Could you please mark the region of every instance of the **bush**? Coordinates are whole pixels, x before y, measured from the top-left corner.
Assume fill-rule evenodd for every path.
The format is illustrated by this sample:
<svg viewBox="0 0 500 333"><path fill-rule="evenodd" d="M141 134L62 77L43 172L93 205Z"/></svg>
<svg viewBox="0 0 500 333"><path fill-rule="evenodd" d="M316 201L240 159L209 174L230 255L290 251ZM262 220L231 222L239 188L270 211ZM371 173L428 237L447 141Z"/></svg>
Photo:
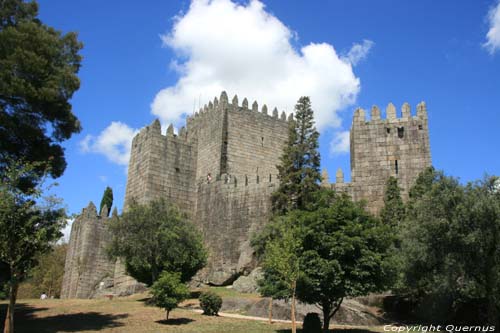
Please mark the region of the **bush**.
<svg viewBox="0 0 500 333"><path fill-rule="evenodd" d="M204 310L203 314L207 315L214 316L218 315L218 313L222 305L222 298L218 295L212 292L206 292L202 293L199 299L201 308Z"/></svg>
<svg viewBox="0 0 500 333"><path fill-rule="evenodd" d="M176 308L179 303L189 297L189 291L187 286L181 282L181 273L171 273L166 271L160 274L160 278L155 282L151 288L152 298L152 303L161 308L166 309L166 318L168 321L170 311Z"/></svg>
<svg viewBox="0 0 500 333"><path fill-rule="evenodd" d="M303 328L302 332L305 333L321 333L322 331L322 324L319 316L317 313L313 313L311 312L306 315L303 322Z"/></svg>

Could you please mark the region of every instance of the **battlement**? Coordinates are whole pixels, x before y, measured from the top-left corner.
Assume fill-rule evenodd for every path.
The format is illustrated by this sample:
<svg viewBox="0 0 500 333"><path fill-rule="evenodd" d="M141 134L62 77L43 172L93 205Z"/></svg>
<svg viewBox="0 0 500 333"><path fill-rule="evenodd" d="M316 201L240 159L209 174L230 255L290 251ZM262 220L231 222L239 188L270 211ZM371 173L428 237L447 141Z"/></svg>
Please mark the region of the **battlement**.
<svg viewBox="0 0 500 333"><path fill-rule="evenodd" d="M354 113L353 119L352 126L366 125L372 122L382 122L391 123L402 122L407 121L411 119L418 120L427 120L427 109L424 100L417 105L417 110L416 115L412 117L411 112L411 108L409 104L405 102L401 108L401 114L399 118L397 114L396 107L390 102L386 108L386 118L384 119L381 118L381 112L378 106L374 105L370 111L370 120L366 120L366 113L364 109L360 108L356 109Z"/></svg>
<svg viewBox="0 0 500 333"><path fill-rule="evenodd" d="M138 134L134 137L133 142L139 137L156 136L161 136L166 138L170 138L179 142L190 142L197 139L196 130L202 127L206 127L208 123L218 119L225 111L234 112L248 112L255 116L259 117L263 121L278 121L286 123L294 119L293 113L286 114L283 110L280 114L276 106L270 114L265 103L259 111L258 102L254 101L250 109L247 98L243 99L241 106L239 104L237 95L234 96L230 104L228 100L227 93L223 90L219 98L215 97L214 100L206 104L192 115L186 117L186 124L180 128L177 134L174 133L174 128L173 124L169 124L165 134L162 133L159 119L155 119L151 124L144 127L140 130Z"/></svg>
<svg viewBox="0 0 500 333"><path fill-rule="evenodd" d="M227 110L229 111L244 112L253 112L262 116L270 120L275 119L286 122L293 119L293 113L291 113L287 116L283 110L280 114L276 106L270 114L267 105L264 103L259 112L259 105L257 101L254 101L250 108L248 100L245 96L240 107L239 102L239 98L235 94L230 103L227 94L224 90L219 98L215 97L214 100L206 104L192 115L186 118L188 132L193 125L193 124L202 119L214 117L218 114Z"/></svg>

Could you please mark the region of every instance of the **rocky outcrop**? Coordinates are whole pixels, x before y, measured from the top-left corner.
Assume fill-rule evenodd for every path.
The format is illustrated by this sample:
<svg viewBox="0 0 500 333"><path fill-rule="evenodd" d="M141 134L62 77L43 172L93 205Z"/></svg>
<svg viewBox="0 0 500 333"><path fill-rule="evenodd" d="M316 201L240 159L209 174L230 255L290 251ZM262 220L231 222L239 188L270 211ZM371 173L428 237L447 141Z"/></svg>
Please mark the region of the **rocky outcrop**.
<svg viewBox="0 0 500 333"><path fill-rule="evenodd" d="M245 275L241 276L236 280L234 282L232 286L234 290L243 293L258 293L258 280L263 278L262 268L255 268L249 275L245 276Z"/></svg>

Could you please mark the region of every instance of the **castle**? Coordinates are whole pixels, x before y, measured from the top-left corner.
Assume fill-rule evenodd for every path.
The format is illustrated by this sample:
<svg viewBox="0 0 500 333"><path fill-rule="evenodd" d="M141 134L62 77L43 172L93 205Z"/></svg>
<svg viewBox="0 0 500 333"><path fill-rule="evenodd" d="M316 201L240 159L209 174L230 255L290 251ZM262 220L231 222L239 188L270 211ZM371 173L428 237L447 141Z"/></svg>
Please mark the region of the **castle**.
<svg viewBox="0 0 500 333"><path fill-rule="evenodd" d="M240 106L237 95L229 102L227 94L223 93L188 119L176 135L171 124L163 136L158 119L143 129L134 138L132 144L124 208L133 200L141 203L162 197L176 204L200 229L209 254L208 265L194 277L203 282L218 285L229 284L241 274L247 274L257 265L250 243L251 236L267 222L270 216L270 196L279 184L277 167L288 137L288 124L293 115L280 114L276 108L270 113L264 104L260 111L256 101L250 107L245 97ZM337 171L335 183L330 184L325 173L322 185L350 195L356 200L365 200L369 211L376 213L382 208L385 184L389 176L397 177L404 197L420 171L431 165L426 104L422 102L417 107L417 115L412 117L408 103L403 104L401 117L396 117L396 108L391 104L386 108L387 119L382 119L378 107L372 107L370 120L366 121L364 109L355 110L350 134L351 156L351 183L344 183L342 170ZM108 284L116 288L124 278L123 265L112 263L113 271L103 263L94 262L91 268L93 277L81 293L66 293L65 290L76 290L79 281L74 272L82 271L73 267L86 258L75 259L77 247L90 248L90 252L97 251L105 240L99 233L104 232L81 218L73 224L64 280L63 297L92 297L98 285L103 286L99 276L106 276ZM122 288L136 288L130 278L126 283L121 283ZM90 207L94 220L99 218L95 208ZM86 222L95 231L84 232ZM89 217L89 207L81 214ZM85 240L80 235L93 234ZM67 272L73 272L72 280Z"/></svg>

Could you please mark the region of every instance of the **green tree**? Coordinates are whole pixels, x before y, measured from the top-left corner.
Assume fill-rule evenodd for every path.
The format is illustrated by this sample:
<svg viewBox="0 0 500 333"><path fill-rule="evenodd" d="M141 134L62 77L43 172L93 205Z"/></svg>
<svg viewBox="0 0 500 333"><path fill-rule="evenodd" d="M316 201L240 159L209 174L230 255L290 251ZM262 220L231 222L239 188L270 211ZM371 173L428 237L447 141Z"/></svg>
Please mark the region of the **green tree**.
<svg viewBox="0 0 500 333"><path fill-rule="evenodd" d="M60 297L67 249L67 244L54 244L49 251L40 255L39 254L38 263L31 271L26 281L20 284L19 293L19 298L38 298L44 291L48 297Z"/></svg>
<svg viewBox="0 0 500 333"><path fill-rule="evenodd" d="M299 211L291 211L288 215L276 218L275 223L279 232L279 236L272 239L266 244L262 264L264 275L263 281L261 283L261 287L264 292L274 298L286 298L291 299L291 309L292 333L296 333L295 313L296 291L297 281L300 275L300 269L301 239L299 226L295 225L296 215L302 213Z"/></svg>
<svg viewBox="0 0 500 333"><path fill-rule="evenodd" d="M472 182L463 187L456 178L447 176L441 171L427 169L420 175L410 193L407 216L401 229L401 246L405 289L401 290L410 294L428 312L421 314L431 319L457 323L469 320L497 325L500 311L500 224L500 196L497 186L497 177L487 177L479 182ZM475 318L465 318L460 312L461 306L473 304L472 308L476 310ZM482 314L486 314L485 318L480 318ZM485 311L479 309L484 305Z"/></svg>
<svg viewBox="0 0 500 333"><path fill-rule="evenodd" d="M346 297L354 297L384 290L391 272L385 260L388 256L388 251L391 241L391 235L390 228L366 212L362 204L354 203L346 194L336 195L325 188L319 201L325 204L318 205L314 211L303 212L295 218L298 224L302 225L302 240L301 269L302 273L297 290L298 297L301 301L316 305L322 309L324 331L328 330L330 321L337 312ZM326 205L328 197L331 202Z"/></svg>
<svg viewBox="0 0 500 333"><path fill-rule="evenodd" d="M37 259L40 254L50 250L51 244L62 236L61 230L65 223L64 218L64 210L58 208L59 202L51 198L42 203L42 195L43 191L40 185L44 181L37 176L37 166L32 164L23 164L19 162L13 162L3 170L0 185L0 261L7 266L9 297L9 305L5 321L4 332L14 333L14 314L18 288L21 281L26 278L28 272L36 265ZM26 178L35 179L38 186L27 191L20 191L19 182Z"/></svg>
<svg viewBox="0 0 500 333"><path fill-rule="evenodd" d="M405 207L403 201L401 197L401 190L398 184L397 179L391 176L386 183L386 187L384 195L384 206L381 211L380 216L382 222L386 224L395 228L399 226L405 215Z"/></svg>
<svg viewBox="0 0 500 333"><path fill-rule="evenodd" d="M173 205L161 199L141 205L133 202L120 219L109 222L109 229L112 235L109 250L111 256L123 258L128 273L137 280L151 286L164 271L181 273L181 282L187 282L206 262L206 253L203 246L200 234L195 226Z"/></svg>
<svg viewBox="0 0 500 333"><path fill-rule="evenodd" d="M112 189L108 186L107 186L103 194L103 196L101 200L99 212L101 212L104 205L106 205L108 209L108 212L107 216L109 216L113 202L113 193Z"/></svg>
<svg viewBox="0 0 500 333"><path fill-rule="evenodd" d="M64 34L42 23L38 18L38 6L35 1L26 2L19 0L1 0L0 6L0 173L7 168L9 159L36 162L36 174L41 177L48 168L52 177L59 177L65 169L66 164L63 147L59 144L81 130L80 124L76 116L72 113L69 101L80 84L77 75L81 60L79 52L83 45L77 40L77 34L72 32ZM33 186L33 181L41 178L37 177L30 179L29 183L21 184Z"/></svg>
<svg viewBox="0 0 500 333"><path fill-rule="evenodd" d="M161 274L158 280L154 282L151 288L152 298L152 302L157 306L166 310L166 320L168 320L170 311L176 308L178 304L189 297L189 290L185 283L181 283L181 277L180 273L173 273L165 271L161 273Z"/></svg>
<svg viewBox="0 0 500 333"><path fill-rule="evenodd" d="M278 166L280 184L278 189L272 194L272 204L273 212L279 214L283 214L290 210L299 209L306 209L311 202L312 194L319 189L319 184L321 180L320 167L320 155L318 151L319 144L318 143L319 134L314 125L314 116L309 97L301 97L298 101L295 107L295 120L289 122L289 128L288 141Z"/></svg>

